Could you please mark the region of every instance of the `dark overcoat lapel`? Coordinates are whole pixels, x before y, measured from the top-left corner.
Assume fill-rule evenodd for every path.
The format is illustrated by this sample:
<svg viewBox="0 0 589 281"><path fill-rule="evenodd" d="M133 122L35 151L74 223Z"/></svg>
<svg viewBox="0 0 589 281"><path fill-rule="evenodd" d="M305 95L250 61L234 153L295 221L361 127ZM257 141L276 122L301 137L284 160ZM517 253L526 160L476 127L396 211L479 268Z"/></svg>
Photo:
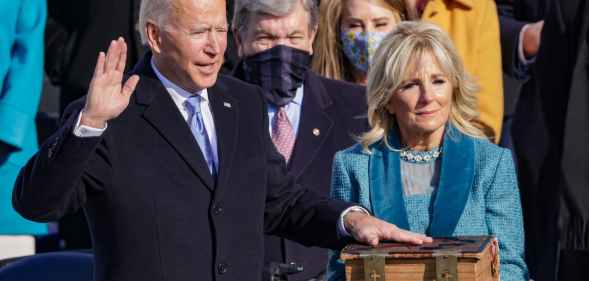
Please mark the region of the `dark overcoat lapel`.
<svg viewBox="0 0 589 281"><path fill-rule="evenodd" d="M305 170L311 163L323 146L331 131L334 125L333 114L332 101L318 77L310 72L307 72L304 88L304 95L298 132L293 152L293 156L289 163L289 171L296 177L301 176Z"/></svg>
<svg viewBox="0 0 589 281"><path fill-rule="evenodd" d="M135 92L137 104L147 106L142 116L167 141L198 176L206 187L212 191L215 186L215 182L208 169L208 167L202 153L188 126L167 91L155 75L151 67L150 62L151 56L149 55L133 70L140 75L141 79Z"/></svg>
<svg viewBox="0 0 589 281"><path fill-rule="evenodd" d="M442 150L442 159L439 184L433 196L433 212L427 234L435 237L452 236L458 222L467 203L474 179L474 140L462 134L449 125L445 135ZM396 150L391 150L381 142L373 146L369 164L370 186L370 199L374 215L404 229L410 229L404 199L403 187L401 178L400 155L398 150L401 146L396 133L391 133L389 138L390 144Z"/></svg>
<svg viewBox="0 0 589 281"><path fill-rule="evenodd" d="M237 148L237 141L239 133L238 122L237 118L239 111L239 105L236 99L232 98L227 88L221 83L216 83L214 87L210 88L208 91L211 109L213 113L217 138L217 148L219 159L219 173L216 186L215 195L216 200L221 197L228 187L229 176L231 173L233 158Z"/></svg>

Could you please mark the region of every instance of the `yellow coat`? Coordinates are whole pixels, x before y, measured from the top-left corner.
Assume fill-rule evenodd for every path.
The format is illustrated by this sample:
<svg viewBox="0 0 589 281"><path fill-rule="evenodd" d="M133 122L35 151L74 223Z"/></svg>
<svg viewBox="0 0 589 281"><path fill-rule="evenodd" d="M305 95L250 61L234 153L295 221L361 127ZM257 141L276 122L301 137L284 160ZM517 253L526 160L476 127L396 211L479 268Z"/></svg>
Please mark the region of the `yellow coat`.
<svg viewBox="0 0 589 281"><path fill-rule="evenodd" d="M458 50L467 70L476 80L482 89L478 94L478 106L480 113L479 120L492 131L485 133L497 142L500 137L504 107L499 25L496 7L493 0L430 0L422 15L422 19L436 24L447 32Z"/></svg>

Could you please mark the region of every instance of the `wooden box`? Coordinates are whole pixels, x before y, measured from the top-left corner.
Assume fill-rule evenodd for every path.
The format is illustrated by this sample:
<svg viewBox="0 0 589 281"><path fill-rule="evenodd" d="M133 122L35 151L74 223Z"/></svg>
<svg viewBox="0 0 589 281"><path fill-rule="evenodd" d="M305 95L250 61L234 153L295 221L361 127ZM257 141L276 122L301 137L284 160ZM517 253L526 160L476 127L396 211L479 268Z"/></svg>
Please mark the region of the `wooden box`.
<svg viewBox="0 0 589 281"><path fill-rule="evenodd" d="M416 246L401 243L385 242L376 247L353 244L349 245L342 250L341 258L345 263L345 273L347 281L456 281L499 281L499 257L497 240L491 236L461 236L463 237L435 238L433 243Z"/></svg>

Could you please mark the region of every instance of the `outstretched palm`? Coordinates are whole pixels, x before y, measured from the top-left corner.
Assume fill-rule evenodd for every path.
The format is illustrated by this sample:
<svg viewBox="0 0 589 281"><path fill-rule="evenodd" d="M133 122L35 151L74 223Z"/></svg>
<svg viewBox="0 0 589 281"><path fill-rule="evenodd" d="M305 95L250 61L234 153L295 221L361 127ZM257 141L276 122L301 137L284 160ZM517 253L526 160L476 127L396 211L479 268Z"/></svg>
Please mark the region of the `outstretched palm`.
<svg viewBox="0 0 589 281"><path fill-rule="evenodd" d="M125 110L129 103L130 97L134 90L139 80L138 75L132 75L123 85L123 75L125 67L127 54L127 46L123 39L119 38L118 40L112 41L106 54L100 52L92 79L90 84L85 106L83 110L82 119L82 124L98 128L102 128L106 122L117 117Z"/></svg>

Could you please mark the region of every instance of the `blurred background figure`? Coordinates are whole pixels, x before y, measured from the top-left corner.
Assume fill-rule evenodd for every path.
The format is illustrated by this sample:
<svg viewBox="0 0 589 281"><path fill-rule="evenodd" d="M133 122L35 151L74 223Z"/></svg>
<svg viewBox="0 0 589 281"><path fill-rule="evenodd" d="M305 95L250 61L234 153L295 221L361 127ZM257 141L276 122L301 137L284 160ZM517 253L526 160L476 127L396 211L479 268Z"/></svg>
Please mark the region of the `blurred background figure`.
<svg viewBox="0 0 589 281"><path fill-rule="evenodd" d="M97 54L106 49L113 38L123 37L128 46L127 66L132 67L143 55L145 51L135 27L138 17L140 0L90 0L86 1L70 0L48 0L48 17L45 46L47 57L45 68L46 72L53 84L60 86L60 111L62 112L69 103L86 95L95 64ZM86 220L82 211L75 214L67 216L59 222L59 232L66 249L92 248Z"/></svg>
<svg viewBox="0 0 589 281"><path fill-rule="evenodd" d="M0 158L0 258L29 254L33 254L35 250L35 242L33 237L18 237L6 235L38 235L47 233L47 226L25 220L13 210L11 201L14 182L20 169L36 151L38 147L35 120L41 94L41 87L43 76L43 37L46 18L46 1L30 0L0 1L0 9L2 16L0 20Z"/></svg>
<svg viewBox="0 0 589 281"><path fill-rule="evenodd" d="M543 20L548 0L496 0L499 17L502 59L503 72L504 100L504 117L500 145L513 150L513 143L511 130L516 107L522 91L534 91L533 82L526 83L534 78L532 65L534 62L540 47L540 42L541 34L544 22Z"/></svg>
<svg viewBox="0 0 589 281"><path fill-rule="evenodd" d="M517 164L524 218L526 242L526 259L532 279L537 279L538 261L545 242L537 239L542 235L538 227L544 226L544 218L539 216L536 212L542 206L537 206L540 193L537 187L537 183L531 181L532 173L538 173L537 167L530 171L530 166L537 166L541 161L535 153L545 149L542 139L534 139L540 136L529 131L539 122L538 111L531 109L536 107L538 86L537 75L540 70L535 64L541 44L541 36L544 24L544 18L551 0L496 0L500 22L505 108L504 112L503 131L500 142L500 146L512 149ZM514 122L518 122L519 130L512 130ZM513 140L517 138L517 152L522 155L517 155Z"/></svg>
<svg viewBox="0 0 589 281"><path fill-rule="evenodd" d="M268 129L274 143L287 162L288 172L294 176L297 183L308 187L317 193L325 196L329 194L331 167L335 152L350 146L354 143L353 136L358 135L367 128L366 115L365 87L318 76L310 70L311 55L317 50L313 48L313 41L317 32L319 11L315 0L241 0L235 2L235 13L233 21L235 41L241 60L235 69L234 76L244 81L261 87L268 107ZM326 268L327 250L316 247L307 247L293 241L275 236L265 236L265 268L263 280L271 280L277 268L272 264L283 264L286 271L302 265L302 272L289 276L287 280L322 280ZM298 266L288 266L291 262Z"/></svg>
<svg viewBox="0 0 589 281"><path fill-rule="evenodd" d="M405 0L411 18L416 18L435 23L448 33L459 53L468 72L475 78L482 90L477 94L478 104L478 109L480 113L479 124L487 136L497 144L500 138L503 115L503 91L502 82L500 38L498 18L495 2L491 0Z"/></svg>
<svg viewBox="0 0 589 281"><path fill-rule="evenodd" d="M317 73L325 77L338 80L343 80L359 84L366 84L367 73L373 54L385 35L391 31L400 21L406 17L406 12L404 0L322 0L320 6L320 21L317 36L314 45L315 52L312 63L312 69Z"/></svg>
<svg viewBox="0 0 589 281"><path fill-rule="evenodd" d="M518 103L512 131L515 149L518 160L519 177L523 196L527 238L532 276L536 281L548 281L559 280L566 281L587 280L586 271L589 266L589 129L589 2L578 0L552 0L547 2L546 16L536 61L532 68L535 79L530 81L537 90L523 92Z"/></svg>
<svg viewBox="0 0 589 281"><path fill-rule="evenodd" d="M45 67L48 75L53 83L61 87L60 106L62 111L71 102L85 95L92 73L97 53L107 48L112 38L123 37L129 46L129 54L127 58L127 65L133 66L137 61L144 54L145 50L140 41L135 26L138 16L140 0L92 0L88 1L66 0L48 0L48 19L46 37L46 43L47 59Z"/></svg>

